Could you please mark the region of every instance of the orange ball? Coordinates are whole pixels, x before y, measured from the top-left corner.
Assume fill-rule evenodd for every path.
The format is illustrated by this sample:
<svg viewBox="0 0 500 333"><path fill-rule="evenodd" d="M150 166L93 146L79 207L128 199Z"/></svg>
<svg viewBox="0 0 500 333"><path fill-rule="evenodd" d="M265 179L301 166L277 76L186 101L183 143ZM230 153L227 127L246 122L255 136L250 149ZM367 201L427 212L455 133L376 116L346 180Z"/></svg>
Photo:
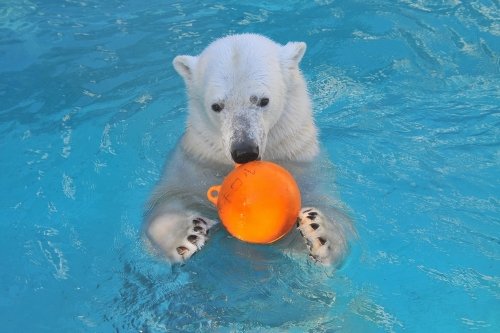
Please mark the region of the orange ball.
<svg viewBox="0 0 500 333"><path fill-rule="evenodd" d="M223 224L230 234L243 241L253 243L268 244L278 240L287 234L295 224L301 207L301 200L300 191L293 177L287 170L276 164L264 161L254 161L249 163L238 165L233 171L228 174L221 185L213 186L207 192L208 199L217 207L219 216Z"/></svg>

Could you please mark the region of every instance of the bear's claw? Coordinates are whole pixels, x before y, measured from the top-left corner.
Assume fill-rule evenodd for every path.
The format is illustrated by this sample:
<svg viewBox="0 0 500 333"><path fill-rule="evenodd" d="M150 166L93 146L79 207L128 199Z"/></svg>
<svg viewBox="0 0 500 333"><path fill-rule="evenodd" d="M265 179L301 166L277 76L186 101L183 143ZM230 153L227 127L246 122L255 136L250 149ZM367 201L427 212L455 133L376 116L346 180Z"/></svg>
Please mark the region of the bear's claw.
<svg viewBox="0 0 500 333"><path fill-rule="evenodd" d="M179 246L178 248L177 246L177 250L176 248L178 254L182 256L183 255L188 251L188 248L187 248L183 246Z"/></svg>
<svg viewBox="0 0 500 333"><path fill-rule="evenodd" d="M297 220L297 228L305 241L310 253L309 256L313 261L325 264L330 264L332 260L332 251L329 240L327 229L325 224L326 222L325 217L318 211L313 208L303 208L301 211Z"/></svg>
<svg viewBox="0 0 500 333"><path fill-rule="evenodd" d="M191 218L192 227L188 229L186 238L182 245L178 246L176 249L176 251L181 258L180 262L188 259L192 256L199 250L203 247L208 239L209 229L216 223L210 220L199 217Z"/></svg>

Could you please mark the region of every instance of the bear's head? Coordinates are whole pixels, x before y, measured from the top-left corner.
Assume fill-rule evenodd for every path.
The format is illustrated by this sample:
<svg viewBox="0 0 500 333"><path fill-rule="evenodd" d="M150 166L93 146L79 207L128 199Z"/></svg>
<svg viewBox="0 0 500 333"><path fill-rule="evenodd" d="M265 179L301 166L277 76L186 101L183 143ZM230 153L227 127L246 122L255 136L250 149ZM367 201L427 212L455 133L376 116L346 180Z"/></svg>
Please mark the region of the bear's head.
<svg viewBox="0 0 500 333"><path fill-rule="evenodd" d="M255 34L230 35L214 41L198 56L183 55L175 57L173 63L176 70L183 78L187 87L190 106L189 127L196 127L198 132L203 133L210 131L210 135L206 135L207 141L217 137L217 142L211 142L211 146L221 148L225 156L237 163L244 163L262 158L268 141L269 133L281 118L294 96L294 85L298 85L296 78L302 79L298 66L306 50L306 44L302 42L292 42L282 45L276 43L265 37ZM305 91L305 86L299 88Z"/></svg>

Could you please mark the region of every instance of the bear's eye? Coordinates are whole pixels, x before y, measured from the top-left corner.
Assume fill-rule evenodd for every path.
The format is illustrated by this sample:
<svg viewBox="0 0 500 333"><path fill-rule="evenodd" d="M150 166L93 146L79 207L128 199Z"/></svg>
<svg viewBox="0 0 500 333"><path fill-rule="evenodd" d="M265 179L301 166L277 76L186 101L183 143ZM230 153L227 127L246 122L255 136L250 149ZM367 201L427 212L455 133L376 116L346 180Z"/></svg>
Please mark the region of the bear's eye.
<svg viewBox="0 0 500 333"><path fill-rule="evenodd" d="M211 105L212 110L215 112L219 112L223 110L224 106L224 104L222 103L215 103Z"/></svg>
<svg viewBox="0 0 500 333"><path fill-rule="evenodd" d="M266 97L262 98L261 98L258 104L260 107L264 107L268 105L269 103L269 98L264 98Z"/></svg>

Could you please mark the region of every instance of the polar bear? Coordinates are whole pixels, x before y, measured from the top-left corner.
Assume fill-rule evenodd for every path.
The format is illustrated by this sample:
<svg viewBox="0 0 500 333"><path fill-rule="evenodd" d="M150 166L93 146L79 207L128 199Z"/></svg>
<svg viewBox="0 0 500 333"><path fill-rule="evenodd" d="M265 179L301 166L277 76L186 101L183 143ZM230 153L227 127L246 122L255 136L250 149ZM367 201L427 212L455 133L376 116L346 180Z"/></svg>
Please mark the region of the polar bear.
<svg viewBox="0 0 500 333"><path fill-rule="evenodd" d="M235 163L243 163L261 159L271 161L283 166L293 174L301 188L303 205L297 223L297 228L288 239L303 239L302 246L314 261L327 265L338 263L346 253L348 234L352 232L352 225L341 202L336 198L324 194L332 192L334 180L327 174L332 167L323 161L319 149L317 129L313 120L310 100L304 79L298 66L307 48L304 42L291 42L281 45L263 36L255 34L240 34L224 37L214 41L198 56L179 55L173 61L174 68L185 82L189 103L189 111L186 129L175 150L170 157L162 176L149 200L144 226L146 239L172 263L184 262L203 247L208 239L209 231L216 223L216 211L206 198L206 191L210 186L221 183L225 175L231 171ZM317 188L325 184L330 188L326 191Z"/></svg>

